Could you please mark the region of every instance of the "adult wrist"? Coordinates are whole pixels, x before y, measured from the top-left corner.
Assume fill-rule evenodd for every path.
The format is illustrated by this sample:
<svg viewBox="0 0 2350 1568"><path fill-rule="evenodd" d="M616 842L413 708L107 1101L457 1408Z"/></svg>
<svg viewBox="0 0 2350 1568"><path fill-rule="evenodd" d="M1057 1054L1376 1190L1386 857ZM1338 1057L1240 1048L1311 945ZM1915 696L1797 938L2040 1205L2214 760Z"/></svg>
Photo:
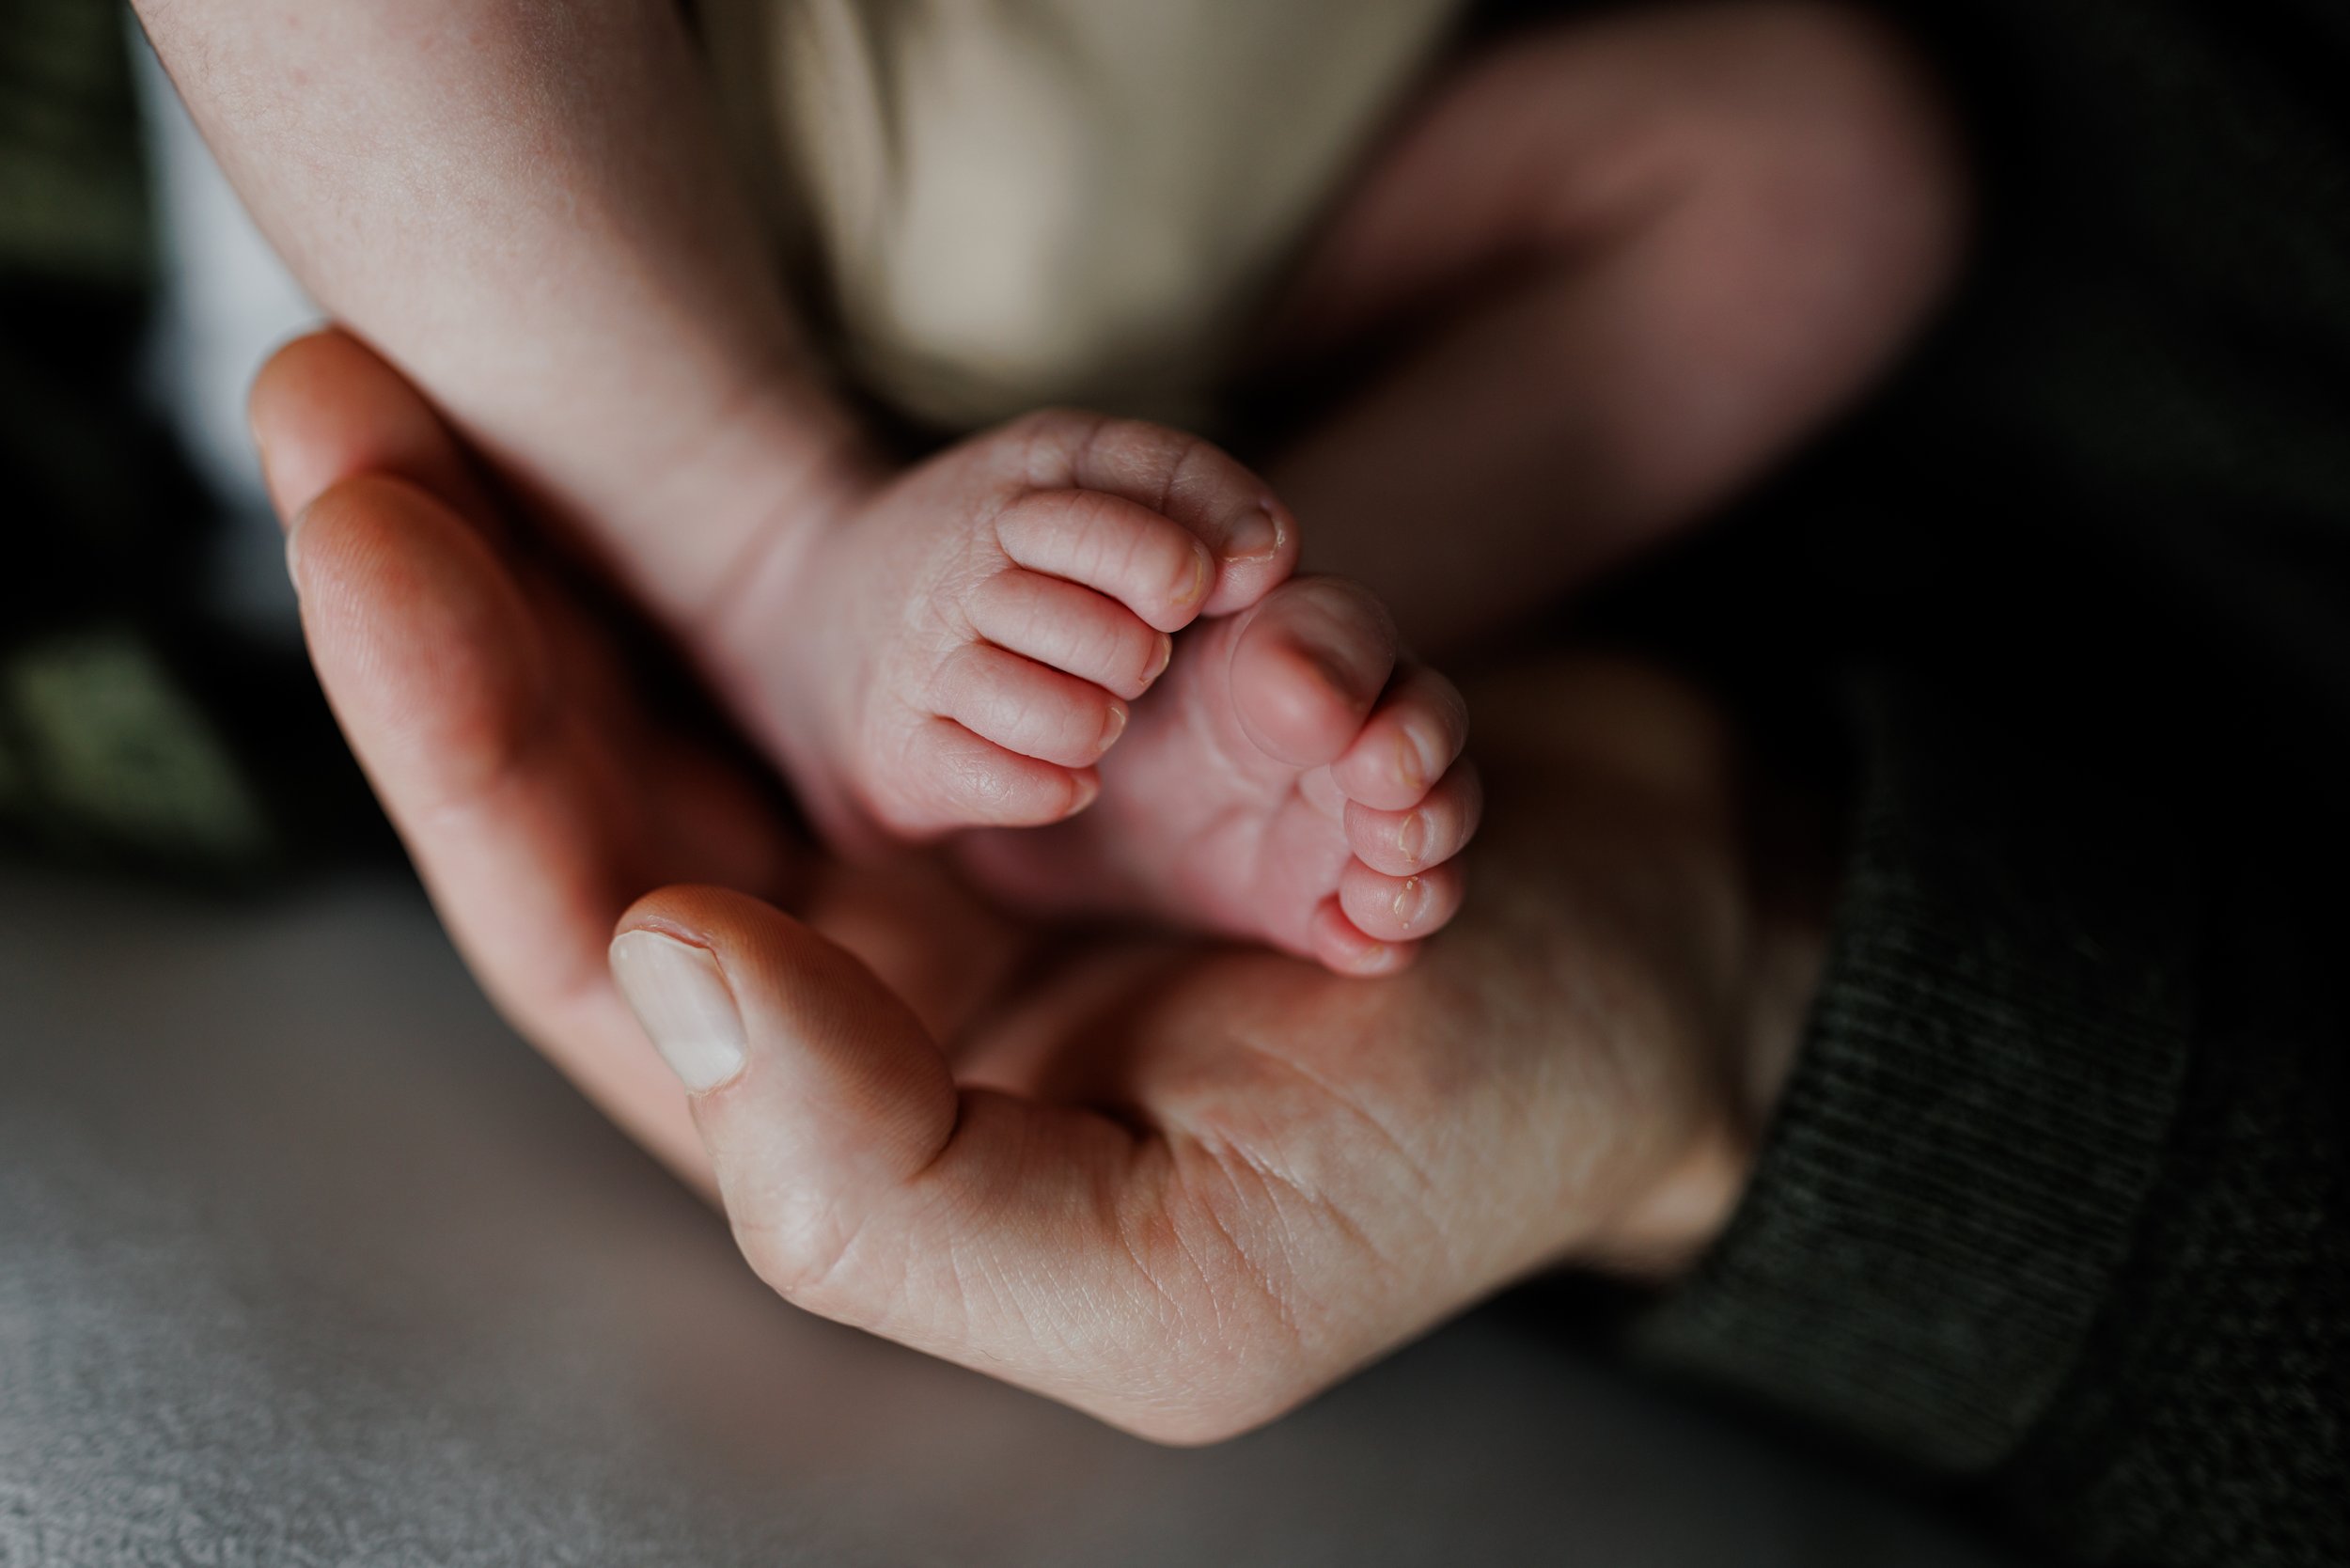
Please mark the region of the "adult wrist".
<svg viewBox="0 0 2350 1568"><path fill-rule="evenodd" d="M1668 1283L1687 1275L1727 1230L1754 1173L1767 1128L1792 1072L1824 971L1827 941L1825 919L1789 913L1762 921L1744 980L1734 989L1716 1057L1720 1064L1713 1105L1699 1117L1684 1153L1662 1171L1639 1200L1624 1212L1594 1251L1606 1270L1650 1283Z"/></svg>
<svg viewBox="0 0 2350 1568"><path fill-rule="evenodd" d="M1801 1042L1825 966L1836 858L1832 795L1793 789L1761 760L1719 705L1699 690L1638 666L1591 662L1571 682L1551 682L1548 701L1564 700L1584 718L1548 745L1550 766L1575 783L1573 799L1546 798L1543 809L1590 824L1616 823L1586 841L1586 943L1614 949L1626 989L1618 990L1617 1023L1638 1058L1666 1070L1647 1074L1646 1098L1623 1110L1668 1147L1648 1152L1646 1174L1625 1202L1579 1235L1564 1261L1653 1284L1684 1275L1727 1229L1742 1200Z"/></svg>

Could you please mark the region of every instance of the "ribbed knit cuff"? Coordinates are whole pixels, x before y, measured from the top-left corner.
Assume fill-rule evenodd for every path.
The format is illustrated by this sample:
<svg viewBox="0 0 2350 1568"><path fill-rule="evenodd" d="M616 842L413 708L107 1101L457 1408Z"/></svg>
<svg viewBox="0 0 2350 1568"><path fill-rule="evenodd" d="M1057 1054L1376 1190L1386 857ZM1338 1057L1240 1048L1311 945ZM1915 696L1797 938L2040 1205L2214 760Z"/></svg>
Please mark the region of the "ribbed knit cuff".
<svg viewBox="0 0 2350 1568"><path fill-rule="evenodd" d="M2192 867L2167 817L1890 680L1874 680L1854 703L1866 758L1854 850L1812 1023L1738 1214L1689 1279L1635 1327L1636 1345L1667 1364L1732 1384L1943 1473L1975 1472L2010 1451L2047 1406L2074 1362L2128 1247L2176 1108L2187 1056Z"/></svg>

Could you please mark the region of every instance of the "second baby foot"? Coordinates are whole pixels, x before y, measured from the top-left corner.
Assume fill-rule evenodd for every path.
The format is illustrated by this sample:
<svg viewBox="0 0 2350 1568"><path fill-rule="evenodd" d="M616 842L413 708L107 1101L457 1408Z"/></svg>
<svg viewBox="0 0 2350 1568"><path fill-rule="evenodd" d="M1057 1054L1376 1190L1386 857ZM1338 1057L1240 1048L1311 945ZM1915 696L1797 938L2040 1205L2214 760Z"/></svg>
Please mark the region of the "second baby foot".
<svg viewBox="0 0 2350 1568"><path fill-rule="evenodd" d="M1047 829L969 835L961 845L966 866L993 894L1046 914L1125 913L1271 945L1350 975L1387 973L1408 962L1418 942L1448 923L1460 905L1464 884L1454 858L1474 832L1481 801L1474 770L1462 760L1466 710L1449 681L1401 657L1390 620L1369 592L1339 579L1304 578L1278 588L1250 610L1198 625L1177 639L1175 659L1101 767L1102 794L1086 814Z"/></svg>

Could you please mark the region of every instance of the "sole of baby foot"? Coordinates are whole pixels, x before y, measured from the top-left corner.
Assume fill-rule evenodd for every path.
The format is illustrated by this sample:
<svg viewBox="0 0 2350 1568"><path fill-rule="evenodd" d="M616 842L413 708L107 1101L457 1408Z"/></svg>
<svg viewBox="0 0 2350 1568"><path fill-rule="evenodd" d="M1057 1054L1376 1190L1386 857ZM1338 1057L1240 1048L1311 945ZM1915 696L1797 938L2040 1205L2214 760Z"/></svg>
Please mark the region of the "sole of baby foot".
<svg viewBox="0 0 2350 1568"><path fill-rule="evenodd" d="M1044 829L968 834L959 844L967 870L994 895L1038 913L1139 916L1214 934L1266 943L1352 976L1393 972L1458 911L1465 887L1455 857L1476 829L1480 798L1474 772L1462 759L1466 710L1448 681L1401 656L1390 619L1367 591L1338 579L1306 578L1282 586L1248 612L1199 624L1178 638L1173 664L1135 713L1120 746L1100 763L1102 793L1084 817Z"/></svg>

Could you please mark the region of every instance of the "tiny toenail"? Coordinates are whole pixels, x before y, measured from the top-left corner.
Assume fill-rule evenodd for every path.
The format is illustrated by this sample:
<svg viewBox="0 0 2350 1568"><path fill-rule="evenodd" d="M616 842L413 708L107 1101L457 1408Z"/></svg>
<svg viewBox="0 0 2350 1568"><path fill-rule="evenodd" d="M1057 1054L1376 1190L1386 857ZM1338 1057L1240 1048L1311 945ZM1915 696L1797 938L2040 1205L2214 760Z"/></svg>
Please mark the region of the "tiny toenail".
<svg viewBox="0 0 2350 1568"><path fill-rule="evenodd" d="M1226 540L1224 556L1227 562L1247 562L1269 558L1280 549L1283 532L1277 518L1270 507L1261 503L1241 518L1232 527Z"/></svg>
<svg viewBox="0 0 2350 1568"><path fill-rule="evenodd" d="M1101 787L1098 778L1089 775L1080 775L1075 780L1075 792L1073 802L1069 810L1069 816L1078 814L1091 806L1099 795Z"/></svg>
<svg viewBox="0 0 2350 1568"><path fill-rule="evenodd" d="M1355 968L1360 971L1369 971L1383 965L1389 956L1389 948L1384 944L1377 944L1359 953L1355 961Z"/></svg>
<svg viewBox="0 0 2350 1568"><path fill-rule="evenodd" d="M1428 826L1423 813L1416 811L1407 816L1398 832L1396 848L1406 864L1421 864L1428 836Z"/></svg>
<svg viewBox="0 0 2350 1568"><path fill-rule="evenodd" d="M1213 569L1204 552L1195 550L1192 578L1181 596L1180 603L1186 605L1198 604L1206 598L1212 584Z"/></svg>
<svg viewBox="0 0 2350 1568"><path fill-rule="evenodd" d="M1104 726L1101 743L1102 749L1105 751L1121 736L1129 719L1129 710L1121 703L1111 703L1108 708Z"/></svg>
<svg viewBox="0 0 2350 1568"><path fill-rule="evenodd" d="M1144 677L1145 684L1153 682L1166 672L1171 662L1173 648L1173 638L1166 634L1161 634L1158 640L1159 650L1155 662Z"/></svg>
<svg viewBox="0 0 2350 1568"><path fill-rule="evenodd" d="M1397 764L1399 778L1406 787L1423 791L1428 783L1428 771L1421 749L1408 732L1400 737L1397 743Z"/></svg>
<svg viewBox="0 0 2350 1568"><path fill-rule="evenodd" d="M1405 880L1396 895L1391 908L1400 924L1408 929L1424 914L1428 895L1420 878L1413 877Z"/></svg>

